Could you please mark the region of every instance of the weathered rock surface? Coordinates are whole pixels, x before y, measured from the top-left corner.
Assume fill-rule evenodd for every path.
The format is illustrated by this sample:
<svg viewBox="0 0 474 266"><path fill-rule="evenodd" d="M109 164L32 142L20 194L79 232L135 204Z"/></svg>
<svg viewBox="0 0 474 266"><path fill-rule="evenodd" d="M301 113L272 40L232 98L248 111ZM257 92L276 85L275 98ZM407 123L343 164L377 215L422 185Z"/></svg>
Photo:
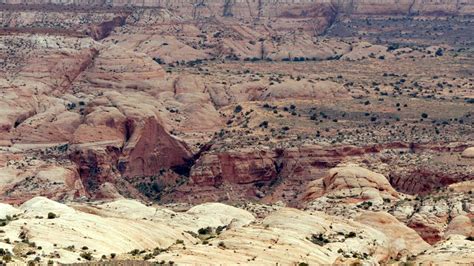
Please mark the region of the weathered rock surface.
<svg viewBox="0 0 474 266"><path fill-rule="evenodd" d="M459 184L467 189L460 190L456 189L456 185L450 186L446 191L442 191L425 196L415 198L414 200L398 202L391 210L392 214L400 220L418 232L427 242L432 244L448 237L452 234L463 234L466 238L472 234L472 225L468 217L472 217L474 212L472 194L472 186L465 182Z"/></svg>
<svg viewBox="0 0 474 266"><path fill-rule="evenodd" d="M324 196L340 197L355 200L383 201L383 199L394 199L399 197L399 195L392 187L386 178L382 175L355 165L349 165L331 169L326 177L317 180L309 184L308 190L304 198L308 201Z"/></svg>
<svg viewBox="0 0 474 266"><path fill-rule="evenodd" d="M462 152L462 156L468 158L474 158L474 147L470 147L466 149Z"/></svg>
<svg viewBox="0 0 474 266"><path fill-rule="evenodd" d="M0 204L0 260L12 259L20 264L35 259L45 264L50 260L69 263L88 260L145 260L208 265L209 261L225 264L366 264L471 262L474 162L470 153L473 145L472 88L472 1L311 1L107 1L2 1L0 5L0 171L0 200L11 205ZM172 210L128 199L169 203ZM237 209L221 202L243 206Z"/></svg>
<svg viewBox="0 0 474 266"><path fill-rule="evenodd" d="M392 244L391 256L394 258L400 259L408 254L418 254L430 248L430 245L423 240L417 233L417 232L403 224L390 214L382 212L364 212L354 220L356 221L381 231L389 238Z"/></svg>
<svg viewBox="0 0 474 266"><path fill-rule="evenodd" d="M445 236L454 235L460 235L468 237L474 237L474 227L470 217L466 215L459 215L455 217L449 222L449 223L445 233Z"/></svg>
<svg viewBox="0 0 474 266"><path fill-rule="evenodd" d="M400 226L394 219L390 220L387 215L380 215L391 221L375 229L353 221L337 219L322 213L307 213L294 209L285 208L272 212L265 218L257 222L249 212L232 207L215 203L196 206L182 214L155 206L146 206L132 200L123 200L97 205L75 204L68 206L42 198L33 198L18 207L22 212L4 226L4 237L8 237L12 242L6 245L7 250L12 250L14 261L23 261L20 256L28 253L26 259L36 256L30 251L36 248L22 243L26 241L42 247L41 260L52 260L64 262L76 262L81 254L90 253L93 260L97 260L103 253L108 258L110 253L116 253L116 259L138 259L150 252L148 259L159 261L163 260L181 263L198 263L210 259L215 262L232 263L253 261L264 264L275 263L292 263L304 261L315 263L331 263L335 261L347 261L346 255L356 256L360 261L373 262L383 262L403 251L402 257L418 253L429 245L423 246L422 241L412 249L406 250L402 243L407 244L416 238L404 234L395 239L389 232ZM363 222L379 224L369 217ZM126 254L134 249L145 251ZM215 233L215 238L205 239ZM216 228L220 228L216 235Z"/></svg>
<svg viewBox="0 0 474 266"><path fill-rule="evenodd" d="M436 244L430 249L418 256L415 261L422 264L433 264L437 263L446 264L471 264L474 259L473 253L474 249L473 250L472 240L467 240L465 236L454 235L448 239Z"/></svg>

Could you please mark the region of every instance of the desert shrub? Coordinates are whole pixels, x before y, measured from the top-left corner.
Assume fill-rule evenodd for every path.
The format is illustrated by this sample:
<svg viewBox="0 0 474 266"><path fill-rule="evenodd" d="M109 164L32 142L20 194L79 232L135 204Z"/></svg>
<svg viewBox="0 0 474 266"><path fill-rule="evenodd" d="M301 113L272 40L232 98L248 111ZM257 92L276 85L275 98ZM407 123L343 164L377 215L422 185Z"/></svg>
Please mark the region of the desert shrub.
<svg viewBox="0 0 474 266"><path fill-rule="evenodd" d="M323 234L317 234L319 235L313 234L311 237L310 241L315 244L320 245L318 246L323 246L328 243L329 243L329 240L324 237Z"/></svg>
<svg viewBox="0 0 474 266"><path fill-rule="evenodd" d="M234 110L234 113L240 113L243 109L241 105L237 105Z"/></svg>
<svg viewBox="0 0 474 266"><path fill-rule="evenodd" d="M393 43L395 44L392 44L388 46L387 51L391 51L395 50L399 48L399 44Z"/></svg>
<svg viewBox="0 0 474 266"><path fill-rule="evenodd" d="M218 243L218 247L223 248L225 249L226 247L224 242L222 241L221 241Z"/></svg>
<svg viewBox="0 0 474 266"><path fill-rule="evenodd" d="M30 250L26 252L26 256L32 255L37 253L36 252L36 251Z"/></svg>
<svg viewBox="0 0 474 266"><path fill-rule="evenodd" d="M345 236L348 238L352 238L356 237L356 233L351 231L352 232L350 232Z"/></svg>
<svg viewBox="0 0 474 266"><path fill-rule="evenodd" d="M130 254L133 256L137 256L136 255L140 254L140 250L139 249L135 249L131 251L130 250Z"/></svg>
<svg viewBox="0 0 474 266"><path fill-rule="evenodd" d="M80 253L80 257L86 260L91 261L93 258L92 254L89 252L82 252L84 253Z"/></svg>
<svg viewBox="0 0 474 266"><path fill-rule="evenodd" d="M226 226L218 226L216 229L216 233L219 234L225 229L228 227Z"/></svg>
<svg viewBox="0 0 474 266"><path fill-rule="evenodd" d="M2 259L4 262L9 262L13 259L12 258L11 254L7 254L3 256Z"/></svg>
<svg viewBox="0 0 474 266"><path fill-rule="evenodd" d="M204 235L212 233L212 229L211 227L207 227L205 228L200 228L198 231L198 232L200 235Z"/></svg>

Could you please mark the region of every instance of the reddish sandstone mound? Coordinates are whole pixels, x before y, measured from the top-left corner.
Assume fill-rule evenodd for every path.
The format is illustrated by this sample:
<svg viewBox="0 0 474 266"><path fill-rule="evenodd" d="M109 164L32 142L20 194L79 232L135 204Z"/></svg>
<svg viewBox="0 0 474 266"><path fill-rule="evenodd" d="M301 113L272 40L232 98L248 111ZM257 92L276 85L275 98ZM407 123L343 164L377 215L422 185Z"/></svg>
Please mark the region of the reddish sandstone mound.
<svg viewBox="0 0 474 266"><path fill-rule="evenodd" d="M330 195L335 197L339 197L363 200L371 200L394 199L399 197L399 195L392 187L386 178L382 175L354 165L349 165L331 169L326 177L311 182L306 193L305 200L309 201L325 195Z"/></svg>

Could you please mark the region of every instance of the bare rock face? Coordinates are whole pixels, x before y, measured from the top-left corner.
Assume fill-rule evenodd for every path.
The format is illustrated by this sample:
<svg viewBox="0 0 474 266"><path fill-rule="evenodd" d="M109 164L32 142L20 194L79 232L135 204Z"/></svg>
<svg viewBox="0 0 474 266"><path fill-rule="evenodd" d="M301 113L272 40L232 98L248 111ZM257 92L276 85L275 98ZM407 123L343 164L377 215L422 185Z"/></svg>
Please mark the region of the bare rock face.
<svg viewBox="0 0 474 266"><path fill-rule="evenodd" d="M431 246L423 240L417 233L416 231L408 227L389 214L382 212L364 212L355 218L356 221L367 225L381 231L391 239L392 247L391 253L393 258L400 259L410 254L417 254L423 252Z"/></svg>
<svg viewBox="0 0 474 266"><path fill-rule="evenodd" d="M469 145L459 143L450 147L437 146L431 145L430 149L436 153L450 151L449 155L438 159L433 155L429 153L424 154L425 160L437 162L431 166L418 165L417 167L412 167L420 162L417 159L404 167L393 167L391 172L388 175L390 182L398 191L409 194L420 194L425 195L453 184L471 180L474 173L474 169L470 158L462 156L462 153ZM456 164L450 163L451 162L456 162ZM446 165L444 162L448 162Z"/></svg>
<svg viewBox="0 0 474 266"><path fill-rule="evenodd" d="M155 119L149 118L141 124L135 124L132 134L123 151L123 157L131 162L125 164L125 169L121 168L120 171L124 170L124 174L128 176L147 175L152 175L161 169L177 165L185 164L185 160L190 158L191 155L188 151L184 143L177 140L170 136ZM118 163L123 166L123 161Z"/></svg>
<svg viewBox="0 0 474 266"><path fill-rule="evenodd" d="M66 263L103 260L160 262L186 264L260 264L265 265L366 264L471 262L474 208L473 192L472 89L470 49L473 1L391 1L369 0L341 1L232 1L38 0L0 0L0 159L0 201L11 204L0 204L0 261L10 251L15 264L36 260ZM179 212L153 204L160 202Z"/></svg>
<svg viewBox="0 0 474 266"><path fill-rule="evenodd" d="M445 233L445 237L449 236L450 235L460 235L468 237L474 237L474 226L472 222L470 217L466 215L459 215L452 219L448 225Z"/></svg>
<svg viewBox="0 0 474 266"><path fill-rule="evenodd" d="M113 18L113 19L109 21L105 21L97 25L93 25L89 27L86 33L86 34L90 36L95 40L100 40L106 38L113 31L115 27L123 26L125 23L126 17L124 16L118 16Z"/></svg>
<svg viewBox="0 0 474 266"><path fill-rule="evenodd" d="M85 196L98 197L117 194L101 184L115 184L124 178L156 174L162 169L186 164L191 154L186 144L171 135L160 114L163 103L143 91L155 90L165 77L161 67L145 55L103 46L88 39L76 39L69 37L34 36L2 37L5 42L10 43L5 54L9 63L5 69L8 73L22 73L12 78L2 77L2 87L14 97L2 97L2 136L7 156L2 155L2 170L11 177L3 182L1 190L8 201L26 200L34 195L42 195L57 199L67 199ZM15 46L22 47L14 61L7 51ZM134 188L127 185L120 185L122 191L134 193ZM8 163L10 159L21 160L16 166ZM20 153L14 158L9 158L9 152ZM47 185L57 187L52 191Z"/></svg>
<svg viewBox="0 0 474 266"><path fill-rule="evenodd" d="M9 157L7 162L0 169L0 174L2 177L0 184L0 192L4 201L14 203L21 202L37 195L44 195L57 200L71 200L75 198L79 198L87 195L86 190L80 180L78 172L73 164L67 163L60 164L42 161L30 156L20 156L16 157Z"/></svg>
<svg viewBox="0 0 474 266"><path fill-rule="evenodd" d="M15 208L4 203L0 208L10 215L4 222L5 236L14 241L27 239L41 245L44 252L54 261L65 263L83 260L86 248L90 254L90 260L99 260L103 254L115 253L115 260L128 260L173 261L177 263L203 263L210 260L225 264L255 262L260 264L305 262L318 264L327 263L387 263L391 261L400 261L418 263L449 262L468 263L473 260L470 242L466 237L454 234L433 246L428 245L411 229L407 227L385 212L363 212L354 221L317 212L304 211L290 208L279 208L272 210L263 217L255 218L249 211L218 203L209 203L196 206L186 211L177 212L155 205L148 206L134 200L120 199L112 202L83 204L77 203L67 205L52 201L42 197L36 197ZM17 247L13 252L14 243L1 243L5 251L24 255L14 257L14 261L19 263L38 255L30 253L35 247L24 246L20 251ZM130 252L136 248L140 252ZM72 247L86 247L81 249Z"/></svg>
<svg viewBox="0 0 474 266"><path fill-rule="evenodd" d="M10 217L19 213L20 211L16 208L8 204L2 203L0 203L0 212L1 214L0 219L5 220L7 219L7 216L11 216Z"/></svg>
<svg viewBox="0 0 474 266"><path fill-rule="evenodd" d="M209 203L196 206L186 211L177 212L155 205L145 205L134 200L122 199L104 203L75 203L67 205L52 201L43 197L36 197L15 208L6 204L0 205L1 209L11 214L4 224L5 234L12 242L2 244L4 251L23 255L14 257L14 262L21 263L38 255L30 252L36 248L24 245L20 251L14 241L27 240L39 244L49 259L63 263L83 261L85 252L89 253L88 260L100 260L103 254L115 253L114 260L127 260L172 261L176 263L204 263L209 260L224 264L247 263L251 261L260 264L284 263L289 264L304 262L317 264L330 263L365 263L382 264L394 261L422 263L445 261L468 262L472 260L471 244L464 236L453 235L432 247L421 239L415 232L385 212L363 212L354 220L333 216L320 212L305 211L289 208L278 208L270 211L264 217L256 218L248 211L219 203ZM71 247L85 247L80 249Z"/></svg>
<svg viewBox="0 0 474 266"><path fill-rule="evenodd" d="M104 182L112 182L118 177L129 177L154 175L162 169L184 164L191 156L186 145L181 141L171 137L159 113L160 103L153 100L153 97L143 92L156 88L156 82L161 82L164 75L162 69L149 58L142 55L137 57L134 53L121 52L117 49L107 49L96 59L93 66L83 73L78 79L75 86L89 92L93 88L104 91L88 103L87 107L84 111L86 116L85 123L80 126L74 135L74 152L71 158L81 166L81 177L85 180L96 180L93 189ZM116 91L107 91L113 87ZM135 90L121 92L130 89Z"/></svg>
<svg viewBox="0 0 474 266"><path fill-rule="evenodd" d="M315 181L310 184L306 193L305 199L309 201L328 194L337 197L354 198L364 200L382 201L384 199L391 199L398 198L399 194L394 190L388 181L383 175L375 173L369 170L353 165L331 168L327 177Z"/></svg>
<svg viewBox="0 0 474 266"><path fill-rule="evenodd" d="M235 184L250 184L259 181L269 181L276 178L277 173L273 159L277 156L274 152L266 150L262 150L258 153L251 151L244 151L213 154L207 154L201 158L193 168L191 178L195 184L214 186L220 185L224 182L229 182Z"/></svg>
<svg viewBox="0 0 474 266"><path fill-rule="evenodd" d="M433 244L443 240L454 234L461 234L468 238L472 233L472 225L468 217L472 217L474 210L472 195L472 185L470 185L471 181L449 186L447 190L440 191L426 196L419 196L415 199L399 201L392 209L391 213L398 219L417 231L424 240L431 244ZM462 186L462 189L457 188Z"/></svg>
<svg viewBox="0 0 474 266"><path fill-rule="evenodd" d="M428 264L439 263L444 264L448 264L452 263L457 264L471 264L474 259L474 249L472 244L472 240L467 240L465 236L454 235L446 240L440 242L435 245L430 249L423 253L415 259L415 263Z"/></svg>
<svg viewBox="0 0 474 266"><path fill-rule="evenodd" d="M461 156L467 158L474 158L474 147L470 147L468 148L463 151Z"/></svg>
<svg viewBox="0 0 474 266"><path fill-rule="evenodd" d="M191 169L190 174L190 184L180 189L183 193L189 189L206 190L201 193L194 192L192 196L204 196L196 202L207 199L217 199L221 195L228 198L230 191L223 191L218 187L232 186L235 190L231 198L235 196L241 198L239 191L245 195L253 195L269 201L278 200L272 194L288 193L288 197L300 198L305 188L302 184L318 178L324 177L328 168L333 167L345 160L349 160L354 156L372 152L374 147L361 148L357 147L336 147L313 145L307 145L300 147L277 148L273 149L263 146L257 150L248 148L220 151L217 145L209 150L203 150ZM267 194L254 188L265 185L271 193ZM283 192L273 187L281 184Z"/></svg>

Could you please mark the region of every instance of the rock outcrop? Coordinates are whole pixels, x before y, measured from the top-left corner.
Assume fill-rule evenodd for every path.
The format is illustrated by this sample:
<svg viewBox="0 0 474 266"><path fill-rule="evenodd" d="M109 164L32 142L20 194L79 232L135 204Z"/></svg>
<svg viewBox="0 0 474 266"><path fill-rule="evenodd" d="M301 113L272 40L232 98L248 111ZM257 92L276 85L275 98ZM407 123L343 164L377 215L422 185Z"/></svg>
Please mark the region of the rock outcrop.
<svg viewBox="0 0 474 266"><path fill-rule="evenodd" d="M355 258L359 262L383 263L393 258L403 259L430 247L419 240L415 244L416 236L388 216L381 214L377 216L386 220L381 223L376 219L366 216L360 219L363 223L337 218L320 213L307 213L296 209L284 208L275 211L257 222L253 215L244 210L222 204L213 203L196 206L185 212L176 212L157 206L146 206L135 201L124 199L102 204L73 204L68 206L38 196L19 206L20 211L3 225L3 237L11 239L10 243L2 243L2 248L14 254L13 260L18 263L38 256L40 260L51 260L63 263L92 260L99 260L103 254L107 260L112 252L115 260L134 260L146 258L152 261L173 261L177 263L198 263L210 260L221 263L234 263L254 261L259 264L304 262L311 263L321 263L348 262ZM13 244L17 240L32 243L42 247L42 254L35 254L36 247L31 245ZM393 230L403 230L407 233L394 237Z"/></svg>
<svg viewBox="0 0 474 266"><path fill-rule="evenodd" d="M462 152L461 156L467 158L474 158L474 147L470 147L466 149Z"/></svg>
<svg viewBox="0 0 474 266"><path fill-rule="evenodd" d="M19 60L5 69L9 74L17 71L22 74L11 79L3 77L1 85L13 96L14 101L6 97L2 97L2 123L3 141L6 145L6 157L1 159L5 164L1 170L5 177L1 189L9 201L26 200L33 195L42 195L57 199L67 199L106 194L99 191L103 184L120 182L124 178L156 174L163 169L187 164L192 155L187 145L169 133L170 129L159 114L163 105L152 99L144 100L143 91L152 90L164 79L164 70L151 59L142 54L104 47L92 41L67 37L35 36L21 37L3 37L3 41L13 43L7 50L13 48L13 44L23 48L18 52ZM12 159L22 161L12 164L7 162ZM20 153L11 157L7 152ZM42 64L37 63L40 57Z"/></svg>
<svg viewBox="0 0 474 266"><path fill-rule="evenodd" d="M430 248L430 245L423 240L417 233L416 231L408 227L389 214L382 212L364 212L356 218L356 221L381 231L388 237L389 237L392 244L391 256L396 259L400 259L411 253L414 254L418 254Z"/></svg>
<svg viewBox="0 0 474 266"><path fill-rule="evenodd" d="M456 235L435 245L430 249L420 255L416 258L416 262L422 264L432 264L437 263L444 264L448 264L452 263L457 264L470 264L474 259L473 255L474 251L472 241L467 239L463 236Z"/></svg>
<svg viewBox="0 0 474 266"><path fill-rule="evenodd" d="M304 199L308 201L324 196L338 197L350 200L366 200L383 202L383 199L390 199L388 200L399 198L399 194L395 191L386 178L382 175L355 165L350 165L333 168L331 169L326 177L317 180L310 183Z"/></svg>
<svg viewBox="0 0 474 266"><path fill-rule="evenodd" d="M365 0L343 1L304 0L298 1L136 0L0 0L0 202L0 263L31 264L92 262L109 263L210 264L306 265L333 264L443 264L472 262L474 193L472 90L472 37L474 6L473 0L449 1L405 0L395 1Z"/></svg>
<svg viewBox="0 0 474 266"><path fill-rule="evenodd" d="M472 217L474 211L473 204L472 193L473 189L470 181L459 183L465 189L457 189L457 185L451 185L448 189L425 196L418 197L409 201L400 201L393 207L391 213L399 220L403 222L418 232L428 243L433 244L448 238L454 234L460 234L467 238L472 235L472 225L468 217Z"/></svg>

